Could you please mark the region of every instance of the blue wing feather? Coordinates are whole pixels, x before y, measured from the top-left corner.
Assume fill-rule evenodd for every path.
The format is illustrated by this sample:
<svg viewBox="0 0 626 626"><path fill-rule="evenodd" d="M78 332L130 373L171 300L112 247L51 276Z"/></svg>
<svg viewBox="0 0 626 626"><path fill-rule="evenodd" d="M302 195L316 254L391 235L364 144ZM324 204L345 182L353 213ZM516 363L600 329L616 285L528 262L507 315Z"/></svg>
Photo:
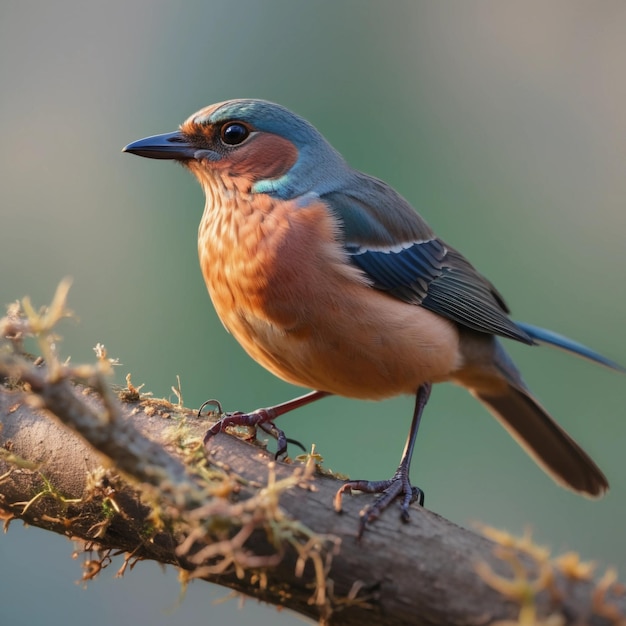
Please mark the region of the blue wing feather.
<svg viewBox="0 0 626 626"><path fill-rule="evenodd" d="M473 330L500 335L530 344L534 341L508 317L508 309L499 293L464 257L435 236L423 220L402 197L382 182L359 174L359 181L321 196L338 219L342 232L345 249L352 263L361 269L370 279L374 287L408 303L419 305Z"/></svg>
<svg viewBox="0 0 626 626"><path fill-rule="evenodd" d="M427 293L429 284L442 274L442 262L445 257L446 249L438 239L432 239L428 241L415 243L402 249L377 250L354 248L348 250L351 261L373 278L378 288L393 292L398 289L404 290L408 293L412 293L411 301L420 305Z"/></svg>

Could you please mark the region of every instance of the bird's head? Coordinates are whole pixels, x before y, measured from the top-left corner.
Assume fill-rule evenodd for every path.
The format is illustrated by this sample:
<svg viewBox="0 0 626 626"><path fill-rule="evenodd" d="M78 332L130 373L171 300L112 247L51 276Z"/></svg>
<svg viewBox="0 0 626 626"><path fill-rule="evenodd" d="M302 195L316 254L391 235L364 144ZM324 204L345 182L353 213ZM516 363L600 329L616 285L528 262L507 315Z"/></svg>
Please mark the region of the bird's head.
<svg viewBox="0 0 626 626"><path fill-rule="evenodd" d="M217 180L228 183L251 193L262 193L283 199L292 199L312 192L318 194L332 191L351 171L341 157L312 125L282 106L262 100L241 99L228 101L208 106L189 117L175 132L149 137L130 144L123 151L150 158L178 160L193 172L205 189Z"/></svg>

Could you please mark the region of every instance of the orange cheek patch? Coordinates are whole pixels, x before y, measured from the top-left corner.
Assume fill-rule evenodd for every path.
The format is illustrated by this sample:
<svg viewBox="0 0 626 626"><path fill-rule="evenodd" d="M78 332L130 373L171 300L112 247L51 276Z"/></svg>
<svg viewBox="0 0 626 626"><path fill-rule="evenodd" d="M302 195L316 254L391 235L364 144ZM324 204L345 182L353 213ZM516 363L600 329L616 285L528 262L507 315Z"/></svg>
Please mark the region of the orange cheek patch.
<svg viewBox="0 0 626 626"><path fill-rule="evenodd" d="M298 151L291 142L279 136L267 133L260 133L231 154L229 158L224 160L231 175L250 177L253 181L278 178L288 172L298 159Z"/></svg>

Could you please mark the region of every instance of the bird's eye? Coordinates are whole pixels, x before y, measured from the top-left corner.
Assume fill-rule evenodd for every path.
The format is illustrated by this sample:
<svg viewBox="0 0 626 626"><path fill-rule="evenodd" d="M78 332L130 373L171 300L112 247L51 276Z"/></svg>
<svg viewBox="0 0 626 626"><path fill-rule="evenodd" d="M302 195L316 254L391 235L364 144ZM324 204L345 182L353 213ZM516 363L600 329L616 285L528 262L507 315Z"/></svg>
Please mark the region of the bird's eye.
<svg viewBox="0 0 626 626"><path fill-rule="evenodd" d="M242 143L249 136L250 132L246 126L240 123L235 122L225 124L221 129L221 138L224 143L228 145L237 145Z"/></svg>

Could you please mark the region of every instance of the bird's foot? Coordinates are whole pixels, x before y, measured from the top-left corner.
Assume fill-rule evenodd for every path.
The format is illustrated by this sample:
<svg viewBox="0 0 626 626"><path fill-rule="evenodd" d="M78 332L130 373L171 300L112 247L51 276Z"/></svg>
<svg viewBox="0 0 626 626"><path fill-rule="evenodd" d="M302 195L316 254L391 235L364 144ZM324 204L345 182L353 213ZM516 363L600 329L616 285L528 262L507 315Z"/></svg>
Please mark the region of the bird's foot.
<svg viewBox="0 0 626 626"><path fill-rule="evenodd" d="M382 481L368 481L364 480L348 481L337 491L334 501L336 512L342 512L342 497L345 492L357 491L380 494L374 502L361 510L359 528L357 538L361 538L367 524L377 519L382 513L396 498L400 498L401 518L404 523L410 520L409 508L412 503L417 502L420 506L424 506L424 493L420 488L412 486L409 479L407 466L401 465L391 479Z"/></svg>
<svg viewBox="0 0 626 626"><path fill-rule="evenodd" d="M258 427L276 439L277 443L277 450L275 454L276 459L286 456L288 444L290 443L298 446L305 452L307 451L300 442L286 437L285 433L275 425L273 421L277 416L272 408L262 409L258 409L249 413L238 412L224 413L221 404L216 400L209 400L204 403L199 410L198 416L201 416L202 411L208 406L212 405L216 407L218 413L223 416L212 427L208 429L204 437L203 442L204 447L207 448L212 437L229 427L243 426L248 427Z"/></svg>

